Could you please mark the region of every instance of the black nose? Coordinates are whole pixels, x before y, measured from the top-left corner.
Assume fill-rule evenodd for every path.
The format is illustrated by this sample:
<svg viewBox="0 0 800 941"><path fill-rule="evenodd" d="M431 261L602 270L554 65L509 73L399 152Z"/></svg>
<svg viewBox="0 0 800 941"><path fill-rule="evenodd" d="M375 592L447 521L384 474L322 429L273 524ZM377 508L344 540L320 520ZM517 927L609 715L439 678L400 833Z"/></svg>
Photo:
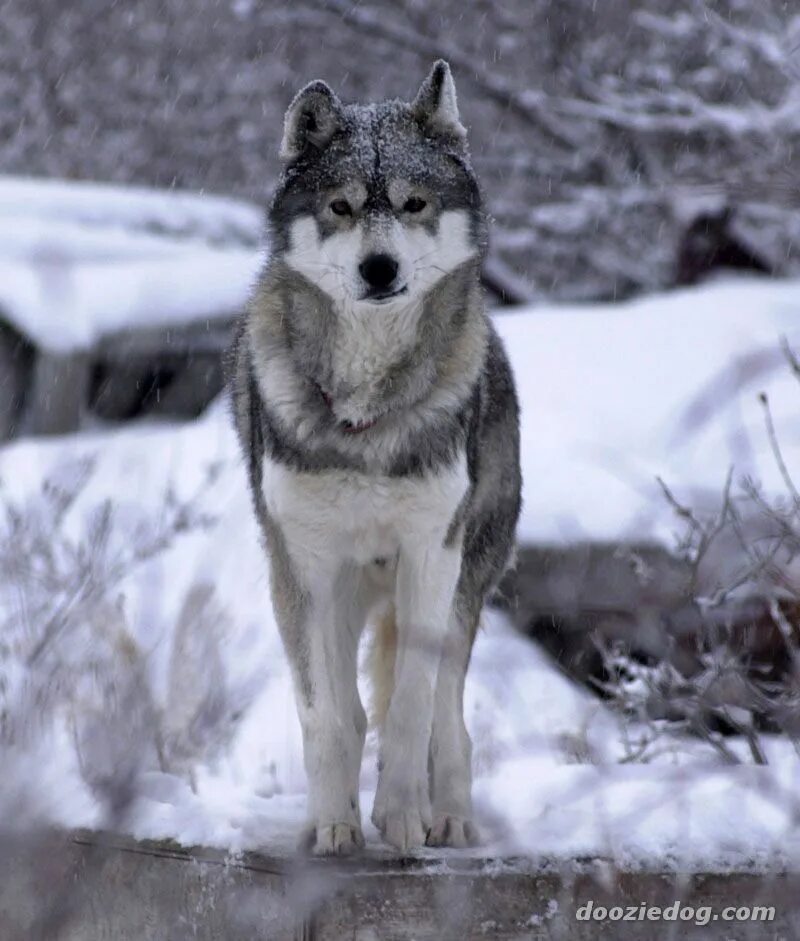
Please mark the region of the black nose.
<svg viewBox="0 0 800 941"><path fill-rule="evenodd" d="M362 277L369 286L376 290L385 290L391 286L398 272L398 262L387 254L373 254L366 257L359 267L359 271Z"/></svg>

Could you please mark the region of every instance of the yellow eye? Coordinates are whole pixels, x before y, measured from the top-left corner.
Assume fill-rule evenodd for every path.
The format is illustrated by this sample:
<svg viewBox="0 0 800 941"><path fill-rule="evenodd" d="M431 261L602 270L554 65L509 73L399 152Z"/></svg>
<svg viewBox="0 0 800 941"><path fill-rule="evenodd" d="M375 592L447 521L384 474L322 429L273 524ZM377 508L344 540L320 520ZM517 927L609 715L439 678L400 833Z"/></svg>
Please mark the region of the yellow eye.
<svg viewBox="0 0 800 941"><path fill-rule="evenodd" d="M330 205L330 209L335 215L344 216L352 215L352 210L350 205L345 199L336 199Z"/></svg>
<svg viewBox="0 0 800 941"><path fill-rule="evenodd" d="M403 211L410 213L420 213L427 205L426 201L418 197L411 197L403 204Z"/></svg>

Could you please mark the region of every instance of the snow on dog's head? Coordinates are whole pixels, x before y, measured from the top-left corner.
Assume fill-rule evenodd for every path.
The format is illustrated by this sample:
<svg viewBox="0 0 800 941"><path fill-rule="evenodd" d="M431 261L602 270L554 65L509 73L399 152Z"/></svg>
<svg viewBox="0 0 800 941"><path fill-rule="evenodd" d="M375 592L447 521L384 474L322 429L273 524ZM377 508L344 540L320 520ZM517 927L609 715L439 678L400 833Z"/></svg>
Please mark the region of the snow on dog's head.
<svg viewBox="0 0 800 941"><path fill-rule="evenodd" d="M281 154L286 166L270 211L273 248L290 268L328 295L336 307L396 308L420 299L441 280L470 262L478 264L486 247L486 223L477 185L469 164L465 131L459 119L454 82L446 62L437 61L412 103L395 100L373 105L344 105L324 82L312 82L295 97L286 115Z"/></svg>

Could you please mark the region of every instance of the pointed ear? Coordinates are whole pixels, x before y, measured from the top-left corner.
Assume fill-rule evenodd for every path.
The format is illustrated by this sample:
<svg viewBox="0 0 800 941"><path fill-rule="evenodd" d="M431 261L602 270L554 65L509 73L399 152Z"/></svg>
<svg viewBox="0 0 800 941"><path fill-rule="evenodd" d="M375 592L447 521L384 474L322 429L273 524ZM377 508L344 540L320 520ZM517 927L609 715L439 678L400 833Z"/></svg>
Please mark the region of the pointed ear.
<svg viewBox="0 0 800 941"><path fill-rule="evenodd" d="M342 106L336 95L326 83L318 80L309 84L298 93L287 110L284 123L284 132L279 155L286 161L292 161L300 157L308 145L322 151L342 124Z"/></svg>
<svg viewBox="0 0 800 941"><path fill-rule="evenodd" d="M448 63L440 59L435 62L412 104L412 111L417 121L430 133L447 137L462 145L466 143L466 131L459 118L455 86Z"/></svg>

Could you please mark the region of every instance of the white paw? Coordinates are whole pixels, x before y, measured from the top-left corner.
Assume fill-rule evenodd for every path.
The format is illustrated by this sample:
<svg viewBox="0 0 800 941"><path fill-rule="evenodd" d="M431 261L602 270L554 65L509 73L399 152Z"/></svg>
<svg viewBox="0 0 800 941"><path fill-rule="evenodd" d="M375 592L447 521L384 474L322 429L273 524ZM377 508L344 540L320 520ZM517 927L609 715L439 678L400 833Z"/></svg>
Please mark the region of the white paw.
<svg viewBox="0 0 800 941"><path fill-rule="evenodd" d="M480 833L470 818L441 813L434 816L434 820L427 837L427 846L462 848L480 845Z"/></svg>
<svg viewBox="0 0 800 941"><path fill-rule="evenodd" d="M301 842L302 847L318 856L341 856L354 854L364 847L364 837L360 826L356 824L333 822L311 826L305 833Z"/></svg>
<svg viewBox="0 0 800 941"><path fill-rule="evenodd" d="M424 846L428 828L420 812L413 810L389 813L384 819L381 831L385 840L403 854Z"/></svg>
<svg viewBox="0 0 800 941"><path fill-rule="evenodd" d="M384 839L402 853L424 846L431 821L430 807L426 782L413 787L404 787L390 792L379 784L372 816L373 823L381 832Z"/></svg>

